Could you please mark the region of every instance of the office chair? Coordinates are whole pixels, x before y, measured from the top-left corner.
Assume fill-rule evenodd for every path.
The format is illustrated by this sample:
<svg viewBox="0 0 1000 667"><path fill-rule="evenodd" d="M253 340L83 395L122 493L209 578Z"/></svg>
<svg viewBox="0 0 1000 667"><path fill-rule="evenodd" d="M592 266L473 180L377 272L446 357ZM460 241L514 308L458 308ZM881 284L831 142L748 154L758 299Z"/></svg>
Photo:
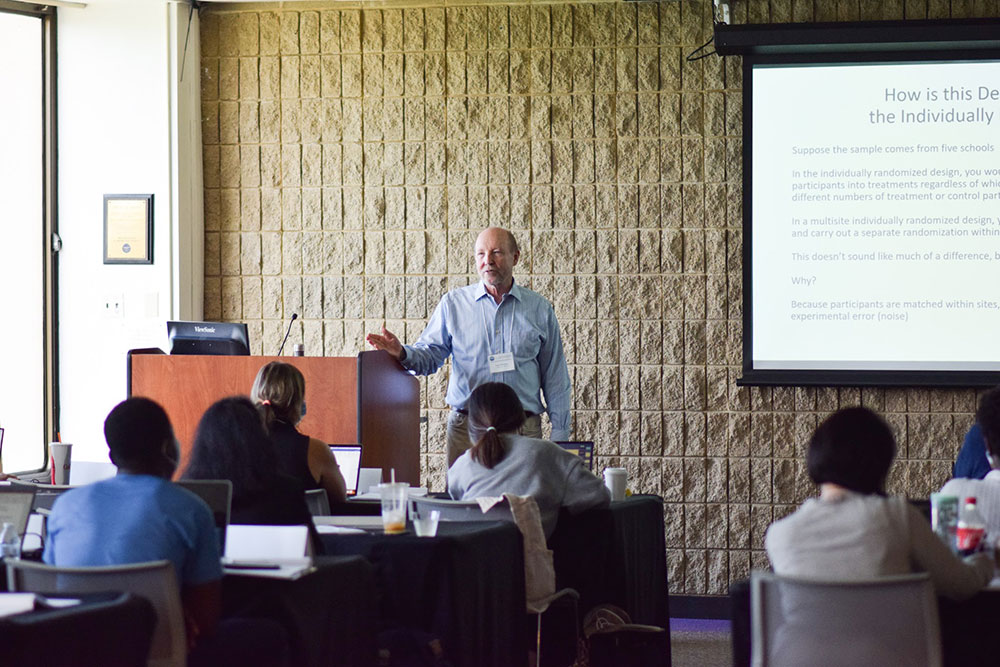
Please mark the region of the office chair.
<svg viewBox="0 0 1000 667"><path fill-rule="evenodd" d="M863 667L893 664L906 665L939 666L942 661L937 605L932 586L926 573L883 577L849 582L831 582L779 576L768 572L753 572L751 578L752 665L772 667L790 666L806 667L810 665Z"/></svg>
<svg viewBox="0 0 1000 667"><path fill-rule="evenodd" d="M305 491L305 500L311 515L316 516L331 516L331 511L329 501L325 489L310 489Z"/></svg>
<svg viewBox="0 0 1000 667"><path fill-rule="evenodd" d="M152 602L158 617L147 663L148 667L185 667L187 655L185 627L179 589L172 563L166 560L113 566L60 568L33 562L15 559L7 562L8 590L53 594L84 593L118 590L141 596Z"/></svg>
<svg viewBox="0 0 1000 667"><path fill-rule="evenodd" d="M484 515L477 501L471 500L456 500L427 497L415 497L410 499L414 511L422 516L427 512L434 510L440 511L440 521L501 521L514 522L514 518L511 512L510 505L505 501L494 506Z"/></svg>

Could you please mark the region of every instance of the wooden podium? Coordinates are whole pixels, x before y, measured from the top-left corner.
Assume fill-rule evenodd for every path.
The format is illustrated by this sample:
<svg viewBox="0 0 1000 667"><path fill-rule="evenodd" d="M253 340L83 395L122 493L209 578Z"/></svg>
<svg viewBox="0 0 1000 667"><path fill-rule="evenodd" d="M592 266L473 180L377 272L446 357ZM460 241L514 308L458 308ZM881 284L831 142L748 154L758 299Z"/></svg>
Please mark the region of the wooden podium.
<svg viewBox="0 0 1000 667"><path fill-rule="evenodd" d="M389 479L390 469L394 467L397 480L420 486L419 382L383 351L364 351L353 357L296 357L165 355L159 350L130 350L128 360L128 396L146 396L160 403L168 413L181 446L181 471L186 464L197 425L205 410L218 399L234 395L249 395L255 375L264 364L276 360L292 364L302 372L306 383L307 415L298 426L301 432L331 444L360 442L363 446L362 466L383 468L383 479Z"/></svg>

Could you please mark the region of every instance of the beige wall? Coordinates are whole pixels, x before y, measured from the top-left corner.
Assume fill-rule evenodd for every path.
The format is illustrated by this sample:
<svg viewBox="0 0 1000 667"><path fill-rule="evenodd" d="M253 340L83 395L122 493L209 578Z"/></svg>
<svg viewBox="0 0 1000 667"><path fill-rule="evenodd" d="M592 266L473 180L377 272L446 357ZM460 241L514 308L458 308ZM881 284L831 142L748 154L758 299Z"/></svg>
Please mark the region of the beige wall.
<svg viewBox="0 0 1000 667"><path fill-rule="evenodd" d="M476 231L488 224L511 227L524 250L516 276L551 299L560 319L572 377L575 436L596 441L600 467L619 462L629 468L632 490L663 495L671 591L690 594L723 594L729 582L765 565L763 530L813 491L801 465L801 450L817 420L838 407L862 403L885 413L901 441L891 489L922 497L943 483L976 403L974 390L736 388L741 362L741 63L739 58L684 59L711 35L711 3L666 1L535 4L428 4L417 6L322 4L248 5L202 11L202 77L205 184L205 319L248 321L255 353L275 353L292 311L300 315L292 340L304 342L308 354L354 355L383 321L408 341L415 339L444 291L475 279L470 250ZM996 11L997 2L734 0L734 22L884 19L973 16ZM445 371L425 381L424 479L436 490L444 489Z"/></svg>

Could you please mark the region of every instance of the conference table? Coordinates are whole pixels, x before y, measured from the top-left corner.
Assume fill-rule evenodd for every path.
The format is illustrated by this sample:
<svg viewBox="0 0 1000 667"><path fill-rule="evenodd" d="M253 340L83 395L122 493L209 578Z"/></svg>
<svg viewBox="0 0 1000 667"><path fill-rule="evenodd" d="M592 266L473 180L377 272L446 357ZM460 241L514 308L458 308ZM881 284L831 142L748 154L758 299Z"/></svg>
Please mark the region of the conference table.
<svg viewBox="0 0 1000 667"><path fill-rule="evenodd" d="M580 593L580 610L582 615L597 604L614 604L628 612L633 622L662 627L669 631L669 602L662 498L654 495L635 495L620 501L612 502L610 508L584 512L574 516L566 512L561 514L548 545L553 551L558 588L572 587Z"/></svg>
<svg viewBox="0 0 1000 667"><path fill-rule="evenodd" d="M51 606L36 601L36 610L0 618L0 663L8 665L44 665L48 667L70 667L84 664L101 665L109 667L132 667L145 662L151 644L156 617L156 612L149 600L133 594L118 592L93 593L51 596L44 602L54 602L63 597L78 602L70 606Z"/></svg>
<svg viewBox="0 0 1000 667"><path fill-rule="evenodd" d="M228 573L223 578L224 615L265 618L276 621L287 631L291 647L291 665L316 667L336 665L346 667L368 667L376 662L377 592L374 567L365 559L355 556L319 556L314 559L314 571L294 580L268 578Z"/></svg>
<svg viewBox="0 0 1000 667"><path fill-rule="evenodd" d="M523 555L519 531L512 524L501 522L440 522L436 538L417 538L411 533L397 536L372 533L361 535L322 535L327 554L362 555L373 563L381 596L380 609L384 627L415 627L441 639L449 658L457 665L523 665L525 652ZM576 514L562 513L548 545L553 551L558 588L571 587L580 592L580 617L597 604L614 604L628 611L633 622L659 626L669 630L669 606L662 499L652 495L636 495L611 504L610 508ZM352 514L378 514L379 503L355 501ZM669 645L663 663L669 665Z"/></svg>
<svg viewBox="0 0 1000 667"><path fill-rule="evenodd" d="M506 667L527 664L527 643L525 633L525 595L523 550L520 532L512 523L490 522L440 522L436 537L416 537L412 530L395 536L375 531L358 534L322 534L321 538L327 555L364 557L373 567L381 632L389 636L395 633L412 635L422 643L435 639L439 640L446 658L456 667Z"/></svg>

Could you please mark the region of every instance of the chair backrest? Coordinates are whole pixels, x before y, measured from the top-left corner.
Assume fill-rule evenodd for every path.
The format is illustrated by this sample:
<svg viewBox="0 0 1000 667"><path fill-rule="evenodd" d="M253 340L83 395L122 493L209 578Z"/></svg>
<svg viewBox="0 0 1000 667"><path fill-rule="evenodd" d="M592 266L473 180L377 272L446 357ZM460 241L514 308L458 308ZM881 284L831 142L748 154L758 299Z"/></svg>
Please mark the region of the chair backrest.
<svg viewBox="0 0 1000 667"><path fill-rule="evenodd" d="M17 559L7 562L8 589L14 591L26 591L51 594L82 593L117 590L132 593L148 599L157 611L157 620L148 662L151 667L184 667L186 663L186 644L185 627L179 589L172 563L166 560L114 566L61 568Z"/></svg>
<svg viewBox="0 0 1000 667"><path fill-rule="evenodd" d="M310 489L305 491L305 500L311 515L316 516L329 516L331 512L329 501L325 489Z"/></svg>
<svg viewBox="0 0 1000 667"><path fill-rule="evenodd" d="M784 577L767 572L752 572L751 583L752 665L759 666L849 665L856 667L893 664L937 666L941 664L940 634L936 599L927 573L881 577L863 581L833 582Z"/></svg>
<svg viewBox="0 0 1000 667"><path fill-rule="evenodd" d="M232 492L232 482L228 480L177 480L175 483L197 495L207 504L212 513L215 524L219 534L220 542L220 553L224 553L226 532L230 519Z"/></svg>
<svg viewBox="0 0 1000 667"><path fill-rule="evenodd" d="M411 500L414 511L422 515L424 511L439 510L441 521L514 521L509 504L505 501L495 505L484 514L475 500L456 500L426 497L413 497Z"/></svg>

